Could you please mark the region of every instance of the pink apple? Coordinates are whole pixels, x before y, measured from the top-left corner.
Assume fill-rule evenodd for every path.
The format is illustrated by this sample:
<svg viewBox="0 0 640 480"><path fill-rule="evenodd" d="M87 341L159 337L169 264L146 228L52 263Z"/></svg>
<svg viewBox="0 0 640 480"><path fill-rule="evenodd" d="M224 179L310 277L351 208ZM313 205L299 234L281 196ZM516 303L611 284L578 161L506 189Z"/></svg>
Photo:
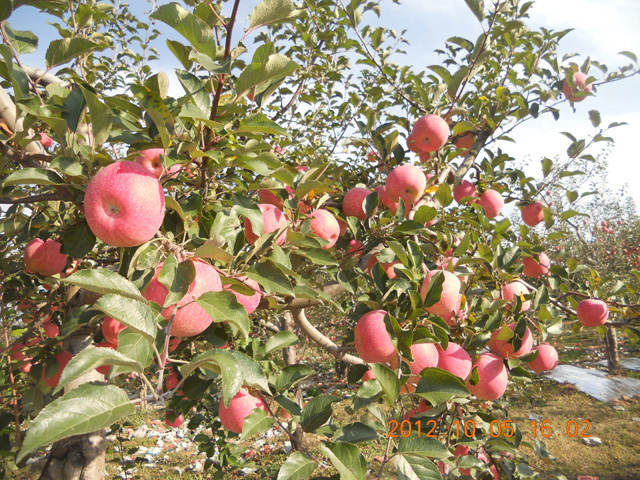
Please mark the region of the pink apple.
<svg viewBox="0 0 640 480"><path fill-rule="evenodd" d="M457 458L456 459L461 456L469 456L470 452L470 447L467 446L462 444L458 444L455 449L454 452L454 458ZM464 475L470 475L470 469L460 468L460 472Z"/></svg>
<svg viewBox="0 0 640 480"><path fill-rule="evenodd" d="M509 305L513 305L515 303L514 298L521 295L527 295L530 293L527 287L517 280L506 285L502 289L501 296L500 298L508 302ZM521 312L529 311L531 303L530 300L526 300L522 302Z"/></svg>
<svg viewBox="0 0 640 480"><path fill-rule="evenodd" d="M61 377L63 371L66 366L69 362L73 356L70 352L66 351L62 351L54 355L54 357L58 363L57 371L53 376L47 377L47 370L45 367L42 372L42 379L49 387L53 388L57 387L59 381Z"/></svg>
<svg viewBox="0 0 640 480"><path fill-rule="evenodd" d="M545 275L549 274L550 264L550 260L546 253L542 252L536 258L528 257L523 257L522 261L524 265L524 274L532 278L538 278Z"/></svg>
<svg viewBox="0 0 640 480"><path fill-rule="evenodd" d="M393 266L397 264L401 264L400 260L389 263L383 263L381 264L388 278L391 279L398 277ZM367 264L367 269L369 274L371 275L372 270L375 265L379 263L377 259L378 253L373 253L370 257Z"/></svg>
<svg viewBox="0 0 640 480"><path fill-rule="evenodd" d="M455 143L456 150L460 151L459 155L464 157L468 155L469 151L472 147L475 142L475 137L472 133L467 133L458 139Z"/></svg>
<svg viewBox="0 0 640 480"><path fill-rule="evenodd" d="M479 381L474 387L471 383L468 377L466 384L471 394L482 400L496 400L502 396L506 390L508 383L508 372L501 357L491 353L484 353L479 355L472 369L477 367Z"/></svg>
<svg viewBox="0 0 640 480"><path fill-rule="evenodd" d="M222 289L231 291L235 296L238 302L244 307L248 314L253 313L257 308L262 297L259 284L254 280L244 276L238 277L238 279L256 292L252 295L247 295L237 292L233 289L231 284L225 284Z"/></svg>
<svg viewBox="0 0 640 480"><path fill-rule="evenodd" d="M43 147L44 149L48 149L52 146L53 142L52 138L45 133L44 132L40 132L40 143Z"/></svg>
<svg viewBox="0 0 640 480"><path fill-rule="evenodd" d="M387 192L385 186L379 185L381 186L376 187L374 191L378 193L380 203L385 207L389 209L394 216L396 214L399 203L392 201Z"/></svg>
<svg viewBox="0 0 640 480"><path fill-rule="evenodd" d="M444 281L442 285L442 290L440 298L435 304L429 307L425 307L426 311L435 315L446 316L451 314L459 309L461 300L460 294L461 282L453 273L447 271L437 270L433 270L428 273L423 282L420 292L421 297L424 302L429 284L432 278L438 273L444 275Z"/></svg>
<svg viewBox="0 0 640 480"><path fill-rule="evenodd" d="M279 197L275 194L269 190L265 189L258 189L258 199L261 204L269 204L273 205L282 211L284 208L284 201ZM294 198L293 189L286 190L289 194L289 199Z"/></svg>
<svg viewBox="0 0 640 480"><path fill-rule="evenodd" d="M420 152L420 150L417 146L415 142L412 134L409 134L407 138L407 147L411 152L418 153Z"/></svg>
<svg viewBox="0 0 640 480"><path fill-rule="evenodd" d="M367 370L363 376L362 378L362 382L365 382L376 378L375 375L372 370Z"/></svg>
<svg viewBox="0 0 640 480"><path fill-rule="evenodd" d="M603 325L608 319L609 313L609 309L607 305L604 301L596 299L588 299L580 302L577 308L577 317L579 322L586 327L593 327Z"/></svg>
<svg viewBox="0 0 640 480"><path fill-rule="evenodd" d="M59 329L58 325L50 322L48 323L44 323L42 327L46 336L49 338L53 338L58 336L59 334Z"/></svg>
<svg viewBox="0 0 640 480"><path fill-rule="evenodd" d="M324 249L329 249L333 247L337 241L340 235L340 226L333 214L328 211L323 209L313 211L309 216L311 229L314 234L330 242L322 247Z"/></svg>
<svg viewBox="0 0 640 480"><path fill-rule="evenodd" d="M504 205L504 200L501 194L495 190L491 189L488 189L481 195L477 203L484 209L485 215L489 218L494 218L499 215Z"/></svg>
<svg viewBox="0 0 640 480"><path fill-rule="evenodd" d="M446 351L439 345L436 347L439 355L437 367L446 371L464 380L469 376L472 366L472 361L469 355L463 347L451 341L449 341Z"/></svg>
<svg viewBox="0 0 640 480"><path fill-rule="evenodd" d="M134 160L151 172L159 179L164 175L165 169L162 162L161 155L165 155L166 151L162 148L153 148L140 151L140 155Z"/></svg>
<svg viewBox="0 0 640 480"><path fill-rule="evenodd" d="M25 246L24 253L24 259L26 270L30 272L44 276L59 274L65 269L67 261L67 255L59 252L62 245L58 242L51 239L44 241L38 238L34 238Z"/></svg>
<svg viewBox="0 0 640 480"><path fill-rule="evenodd" d="M115 350L117 349L117 345L106 341L105 342L101 342L95 345L95 347L108 348ZM107 376L109 373L111 369L111 365L102 365L104 366L97 367L96 370L103 375Z"/></svg>
<svg viewBox="0 0 640 480"><path fill-rule="evenodd" d="M148 241L156 234L162 223L165 211L165 200L162 186L154 174L138 163L126 161L118 161L104 168L90 180L85 193L84 210L89 227L100 240L109 245L123 247L138 246Z"/></svg>
<svg viewBox="0 0 640 480"><path fill-rule="evenodd" d="M184 420L184 416L185 415L181 414L178 416L175 415L175 412L166 412L165 417L165 422L168 426L173 427L180 427L182 424ZM172 415L174 418L174 420L169 419Z"/></svg>
<svg viewBox="0 0 640 480"><path fill-rule="evenodd" d="M420 343L418 344L413 344L410 348L414 361L409 363L409 365L412 375L410 376L408 381L401 390L402 393L410 393L415 391L416 386L420 379L420 373L423 369L428 368L436 367L438 363L438 352L434 343ZM397 356L390 362L394 368L397 366Z"/></svg>
<svg viewBox="0 0 640 480"><path fill-rule="evenodd" d="M26 345L21 343L17 343L19 344L15 344L9 349L10 353L10 358L17 361L25 359L25 356L22 350L26 349Z"/></svg>
<svg viewBox="0 0 640 480"><path fill-rule="evenodd" d="M529 368L538 373L555 369L559 360L557 351L552 345L544 344L535 349L538 351L538 355L536 359L528 363Z"/></svg>
<svg viewBox="0 0 640 480"><path fill-rule="evenodd" d="M348 225L346 222L339 218L336 218L340 227L340 237L345 236L348 230Z"/></svg>
<svg viewBox="0 0 640 480"><path fill-rule="evenodd" d="M413 127L411 135L418 149L428 152L432 152L441 148L448 140L450 133L449 126L443 118L433 114L428 114L417 120Z"/></svg>
<svg viewBox="0 0 640 480"><path fill-rule="evenodd" d="M394 168L388 175L385 186L385 190L391 201L396 202L401 198L407 207L418 201L423 194L426 188L427 180L423 171L417 166L408 164L404 164Z"/></svg>
<svg viewBox="0 0 640 480"><path fill-rule="evenodd" d="M224 404L224 399L221 399L219 406L219 416L223 427L230 431L240 434L242 431L244 420L248 416L257 408L261 409L266 412L268 411L267 407L263 400L250 394L245 388L241 388L239 391L231 400L226 408Z"/></svg>
<svg viewBox="0 0 640 480"><path fill-rule="evenodd" d="M466 180L462 180L459 185L454 188L453 193L454 198L458 204L467 203L462 201L466 197L473 197L474 199L479 197L478 193L475 186L472 182Z"/></svg>
<svg viewBox="0 0 640 480"><path fill-rule="evenodd" d="M518 351L514 352L512 343L513 337L509 340L500 340L497 338L501 330L502 329L498 329L493 332L489 341L488 346L491 351L506 358L517 358L529 354L533 347L533 337L530 330L527 326L525 332L521 340L521 346ZM507 326L513 331L517 323L513 322Z"/></svg>
<svg viewBox="0 0 640 480"><path fill-rule="evenodd" d="M124 330L127 326L120 322L110 317L105 317L102 324L102 332L104 337L106 341L117 346L118 342L118 336L120 332Z"/></svg>
<svg viewBox="0 0 640 480"><path fill-rule="evenodd" d="M372 363L376 362L383 363L389 362L397 356L396 350L386 329L384 319L387 312L380 310L375 310L367 313L361 317L355 327L354 334L355 347L359 355L365 362Z"/></svg>
<svg viewBox="0 0 640 480"><path fill-rule="evenodd" d="M529 226L534 226L538 224L544 220L544 209L543 211L545 205L541 202L537 201L537 202L530 204L526 206L521 209L521 215L524 223Z"/></svg>
<svg viewBox="0 0 640 480"><path fill-rule="evenodd" d="M187 293L177 304L180 308L178 309L171 327L170 335L177 337L190 337L202 333L212 322L211 318L202 307L193 301L205 293L222 291L221 279L216 269L209 264L201 261L194 261L195 277ZM162 306L168 294L167 288L157 280L162 267L161 263L156 269L156 274L143 291L143 296L149 301L154 301ZM162 315L167 321L171 319L175 305L170 305L162 310Z"/></svg>
<svg viewBox="0 0 640 480"><path fill-rule="evenodd" d="M365 198L372 193L369 189L361 187L354 187L346 192L342 206L343 211L346 216L352 216L357 218L360 220L366 220L367 216L364 210L363 205Z"/></svg>
<svg viewBox="0 0 640 480"><path fill-rule="evenodd" d="M276 231L283 227L287 226L290 222L282 211L273 205L269 204L258 204L258 207L262 213L264 228L264 234L268 234ZM247 241L251 246L258 240L259 236L254 233L250 220L245 217L244 224L244 230ZM286 239L286 229L276 240L277 245L282 245Z"/></svg>
<svg viewBox="0 0 640 480"><path fill-rule="evenodd" d="M587 85L586 82L588 75L582 72L574 72L573 75L573 82L575 86L571 87L567 79L564 80L563 87L563 92L566 98L570 101L575 103L585 100L587 96L574 95L578 92L584 92L588 93L592 91L592 84Z"/></svg>

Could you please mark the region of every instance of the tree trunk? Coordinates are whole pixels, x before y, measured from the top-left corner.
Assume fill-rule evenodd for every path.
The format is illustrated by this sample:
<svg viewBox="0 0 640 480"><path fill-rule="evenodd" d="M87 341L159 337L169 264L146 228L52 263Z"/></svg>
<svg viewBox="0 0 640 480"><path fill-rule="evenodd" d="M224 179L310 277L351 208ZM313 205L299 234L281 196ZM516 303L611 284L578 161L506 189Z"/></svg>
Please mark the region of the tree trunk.
<svg viewBox="0 0 640 480"><path fill-rule="evenodd" d="M303 432L301 427L297 425L296 430L292 432L291 438L292 448L294 451L298 451L302 449L303 441ZM292 345L283 349L283 359L286 366L290 366L297 363L296 347ZM291 312L286 310L282 318L280 330L283 331L293 331L294 321ZM297 402L302 409L303 406L302 395L302 391L298 385L295 395Z"/></svg>
<svg viewBox="0 0 640 480"><path fill-rule="evenodd" d="M608 368L609 374L618 375L622 373L622 368L620 362L618 347L617 337L615 328L611 326L607 326L606 339L608 362Z"/></svg>

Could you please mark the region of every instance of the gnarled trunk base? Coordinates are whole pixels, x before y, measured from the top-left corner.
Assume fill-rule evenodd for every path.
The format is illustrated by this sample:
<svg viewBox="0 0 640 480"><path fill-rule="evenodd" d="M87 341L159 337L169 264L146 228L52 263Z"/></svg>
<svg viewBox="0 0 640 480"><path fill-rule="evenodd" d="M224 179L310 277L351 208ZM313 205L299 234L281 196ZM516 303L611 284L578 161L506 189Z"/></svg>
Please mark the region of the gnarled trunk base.
<svg viewBox="0 0 640 480"><path fill-rule="evenodd" d="M105 474L106 430L101 430L89 434L69 437L54 443L43 471L39 480L104 480Z"/></svg>

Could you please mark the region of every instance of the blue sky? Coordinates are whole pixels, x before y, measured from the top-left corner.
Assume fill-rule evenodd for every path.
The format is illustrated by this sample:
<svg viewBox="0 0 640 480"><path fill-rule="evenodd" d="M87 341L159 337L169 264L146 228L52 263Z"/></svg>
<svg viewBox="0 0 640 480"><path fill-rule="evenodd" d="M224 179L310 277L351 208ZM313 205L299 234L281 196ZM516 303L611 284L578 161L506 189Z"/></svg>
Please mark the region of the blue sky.
<svg viewBox="0 0 640 480"><path fill-rule="evenodd" d="M568 103L561 106L561 119L556 123L549 117L523 125L513 133L518 144L503 144L504 148L512 155L520 159L530 158L534 169L532 173L539 174L539 160L545 156L552 158L565 152L569 141L558 132L567 130L579 138L594 133L588 118L588 111L594 109L602 114L602 123L626 122L630 125L614 129L609 135L617 141L609 158L609 182L614 188L640 176L640 157L637 146L638 131L640 127L640 75L631 79L600 88L596 96L577 104L575 114ZM616 54L620 51L628 50L640 55L640 0L537 0L530 11L532 27L542 26L556 30L575 29L562 42L560 53L580 53L577 61L581 63L587 55L609 66L610 70L629 61ZM401 5L394 5L391 0L383 0L383 17L379 22L398 31L407 30L404 36L412 42L406 49L408 56L394 59L399 63L410 63L417 69L440 62L434 50L442 47L446 38L457 35L475 40L480 31L477 21L462 0L403 0ZM26 56L22 59L26 64L43 67L45 47L51 39L57 38L57 31L45 23L51 19L29 7L24 7L17 10L9 20L13 28L31 30L40 37L40 47L35 54ZM163 40L154 45L160 49L163 60L152 64L153 68L169 74L176 65ZM242 38L246 16L259 2L255 0L245 0L241 5L239 17L242 21L234 31L234 41ZM148 8L148 4L140 0L131 0L134 10L141 13ZM640 206L640 189L631 184L629 191ZM170 75L173 94L179 94L178 82ZM593 68L591 73L600 78L600 72ZM160 31L166 31L163 25L157 24ZM250 47L251 36L244 42Z"/></svg>

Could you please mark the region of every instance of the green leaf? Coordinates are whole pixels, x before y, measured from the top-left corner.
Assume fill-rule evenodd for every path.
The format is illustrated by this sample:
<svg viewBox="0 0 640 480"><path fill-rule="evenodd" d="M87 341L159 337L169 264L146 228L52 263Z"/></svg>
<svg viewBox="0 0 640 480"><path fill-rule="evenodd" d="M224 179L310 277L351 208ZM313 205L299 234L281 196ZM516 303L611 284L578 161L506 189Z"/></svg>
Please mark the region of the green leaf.
<svg viewBox="0 0 640 480"><path fill-rule="evenodd" d="M104 268L97 268L95 269L81 270L62 280L62 283L65 283L78 286L87 290L105 295L109 293L114 293L129 298L146 302L146 301L137 288L127 279L114 272Z"/></svg>
<svg viewBox="0 0 640 480"><path fill-rule="evenodd" d="M339 442L332 443L328 442L322 442L321 447L322 452L328 457L335 468L339 471L341 480L362 480L366 479L367 463L365 459L357 446L349 443Z"/></svg>
<svg viewBox="0 0 640 480"><path fill-rule="evenodd" d="M275 384L276 389L280 391L289 389L290 387L316 373L311 368L303 364L295 364L286 367L280 371L279 375L276 377Z"/></svg>
<svg viewBox="0 0 640 480"><path fill-rule="evenodd" d="M24 168L14 172L7 176L3 183L3 187L15 185L62 185L65 183L61 176L55 171L42 168Z"/></svg>
<svg viewBox="0 0 640 480"><path fill-rule="evenodd" d="M588 112L592 124L594 127L598 127L600 125L601 121L601 117L599 112L595 110L591 110Z"/></svg>
<svg viewBox="0 0 640 480"><path fill-rule="evenodd" d="M31 31L23 31L11 29L7 23L5 27L9 42L18 55L30 54L35 52L37 50L38 42L38 38Z"/></svg>
<svg viewBox="0 0 640 480"><path fill-rule="evenodd" d="M88 53L99 46L98 44L84 38L75 36L77 37L67 38L51 41L45 55L45 58L47 69L66 63L78 57Z"/></svg>
<svg viewBox="0 0 640 480"><path fill-rule="evenodd" d="M553 167L553 163L550 159L546 158L542 159L542 164L543 174L545 178L551 173Z"/></svg>
<svg viewBox="0 0 640 480"><path fill-rule="evenodd" d="M444 275L442 272L438 272L430 278L430 279L423 303L423 307L429 307L435 305L440 299L442 292L442 286L444 282Z"/></svg>
<svg viewBox="0 0 640 480"><path fill-rule="evenodd" d="M96 347L86 349L75 355L64 369L54 393L61 391L66 384L84 374L104 365L119 365L127 367L125 371L129 372L134 371L139 373L143 373L143 366L138 362L127 357L121 353L109 348Z"/></svg>
<svg viewBox="0 0 640 480"><path fill-rule="evenodd" d="M234 294L229 291L224 291L220 292L208 292L199 297L196 301L212 319L215 323L227 322L236 327L242 334L245 340L248 339L248 335L251 329L251 323L246 310L237 300Z"/></svg>
<svg viewBox="0 0 640 480"><path fill-rule="evenodd" d="M20 462L29 454L37 449L61 439L74 435L81 435L108 427L118 420L135 412L135 407L129 400L127 393L118 387L111 385L83 384L57 399L45 407L35 419L29 428L21 450L18 454L16 462Z"/></svg>
<svg viewBox="0 0 640 480"><path fill-rule="evenodd" d="M578 198L579 196L578 192L574 191L567 190L566 193L566 195L570 203L574 203Z"/></svg>
<svg viewBox="0 0 640 480"><path fill-rule="evenodd" d="M398 480L442 480L442 476L437 466L436 467L430 459L411 456L396 455L394 458L394 462L396 466L398 476Z"/></svg>
<svg viewBox="0 0 640 480"><path fill-rule="evenodd" d="M256 87L263 83L283 78L291 74L300 67L298 64L282 54L274 54L268 57L267 63L253 63L247 66L242 72L238 78L235 85L236 91L239 95Z"/></svg>
<svg viewBox="0 0 640 480"><path fill-rule="evenodd" d="M453 201L453 197L451 189L449 185L445 183L438 186L435 196L436 200L440 203L440 205L444 207L450 205Z"/></svg>
<svg viewBox="0 0 640 480"><path fill-rule="evenodd" d="M178 264L173 254L166 259L158 276L158 281L168 289L168 293L165 299L163 307L167 307L175 304L184 298L195 279L195 267L192 260L186 260Z"/></svg>
<svg viewBox="0 0 640 480"><path fill-rule="evenodd" d="M354 403L354 407L356 410L368 405L377 400L383 393L382 388L379 383L376 379L372 379L363 383L361 387L359 388L357 393L357 397Z"/></svg>
<svg viewBox="0 0 640 480"><path fill-rule="evenodd" d="M160 6L151 16L152 19L156 19L172 27L186 39L187 39L194 48L200 52L215 60L216 56L216 45L212 29L202 20L189 12L176 3L169 4Z"/></svg>
<svg viewBox="0 0 640 480"><path fill-rule="evenodd" d="M208 116L208 113L211 107L211 101L209 92L205 88L203 80L187 71L176 71L176 75L179 81L189 98L204 116Z"/></svg>
<svg viewBox="0 0 640 480"><path fill-rule="evenodd" d="M153 342L157 334L157 327L156 318L152 310L146 303L116 294L107 294L102 297L96 302L95 306L107 315L117 320L121 323L147 337L148 341Z"/></svg>
<svg viewBox="0 0 640 480"><path fill-rule="evenodd" d="M247 29L247 34L253 30L268 25L273 25L290 21L297 17L303 11L296 9L291 0L262 0L254 9L249 16L249 26Z"/></svg>
<svg viewBox="0 0 640 480"><path fill-rule="evenodd" d="M450 454L449 450L436 438L415 435L411 435L408 437L401 437L398 443L398 452L407 456L439 458L445 458L451 455Z"/></svg>
<svg viewBox="0 0 640 480"><path fill-rule="evenodd" d="M486 14L484 7L484 0L465 0L465 2L470 9L476 17L480 23L483 21Z"/></svg>
<svg viewBox="0 0 640 480"><path fill-rule="evenodd" d="M81 220L67 228L63 235L63 251L75 259L81 259L92 250L96 243L96 238L85 220Z"/></svg>
<svg viewBox="0 0 640 480"><path fill-rule="evenodd" d="M282 465L278 473L277 480L303 480L309 477L314 472L317 467L316 462L307 455L300 452L293 452Z"/></svg>
<svg viewBox="0 0 640 480"><path fill-rule="evenodd" d="M154 356L153 344L146 336L142 335L138 332L126 329L118 334L118 342L117 351L130 359L137 361L145 368L149 366ZM110 374L113 378L123 372L128 372L129 370L119 365L114 365L111 370Z"/></svg>
<svg viewBox="0 0 640 480"><path fill-rule="evenodd" d="M225 264L229 264L234 258L230 253L223 249L218 246L218 242L214 239L215 240L209 240L196 249L193 256L200 258L212 258L221 262Z"/></svg>
<svg viewBox="0 0 640 480"><path fill-rule="evenodd" d="M361 422L356 422L345 426L338 430L334 435L332 439L334 441L339 441L351 443L358 443L371 441L377 439L378 435L374 428Z"/></svg>
<svg viewBox="0 0 640 480"><path fill-rule="evenodd" d="M113 114L110 108L101 102L95 94L85 87L82 87L83 94L89 109L91 116L91 121L90 123L94 133L94 144L97 149L108 140L112 125L113 119Z"/></svg>
<svg viewBox="0 0 640 480"><path fill-rule="evenodd" d="M313 432L327 422L331 416L332 412L332 404L341 400L341 398L339 397L328 395L321 395L311 399L304 408L302 414L300 424L304 431L309 432Z"/></svg>
<svg viewBox="0 0 640 480"><path fill-rule="evenodd" d="M266 412L260 409L256 408L251 414L245 417L242 428L242 434L239 441L243 441L259 433L263 433L273 427L277 419L268 416Z"/></svg>
<svg viewBox="0 0 640 480"><path fill-rule="evenodd" d="M296 344L300 341L299 340L295 333L288 331L282 331L284 332L279 332L269 338L266 343L266 354L267 354L275 350L280 350Z"/></svg>
<svg viewBox="0 0 640 480"><path fill-rule="evenodd" d="M6 0L1 4L0 5L0 22L4 21L9 18L13 10L13 0ZM5 25L5 30L7 26L8 25Z"/></svg>
<svg viewBox="0 0 640 480"><path fill-rule="evenodd" d="M400 384L396 373L388 367L379 363L371 363L371 369L379 382L384 392L386 400L390 407L394 407L393 406L400 393Z"/></svg>
<svg viewBox="0 0 640 480"><path fill-rule="evenodd" d="M434 406L442 402L448 401L454 397L469 397L469 392L462 380L456 376L446 371L436 368L426 368L421 373L421 377L416 388L416 394L421 397L426 399Z"/></svg>
<svg viewBox="0 0 640 480"><path fill-rule="evenodd" d="M265 261L254 265L247 271L247 277L257 281L264 290L268 293L280 293L294 296L293 288L289 279L270 259Z"/></svg>
<svg viewBox="0 0 640 480"><path fill-rule="evenodd" d="M298 252L303 255L317 265L329 266L334 265L339 265L334 255L326 250L318 248L311 248L303 252Z"/></svg>
<svg viewBox="0 0 640 480"><path fill-rule="evenodd" d="M278 124L271 120L265 115L261 113L256 113L246 117L240 121L239 127L236 131L237 134L246 134L251 133L262 134L285 135L289 135L286 129L282 128Z"/></svg>
<svg viewBox="0 0 640 480"><path fill-rule="evenodd" d="M250 387L258 388L265 392L270 393L267 380L257 362L243 353L236 351L213 349L196 356L190 363L179 368L181 375L185 378L196 369L201 368L212 371L222 376L223 395L226 407L230 401L234 397L243 385Z"/></svg>

